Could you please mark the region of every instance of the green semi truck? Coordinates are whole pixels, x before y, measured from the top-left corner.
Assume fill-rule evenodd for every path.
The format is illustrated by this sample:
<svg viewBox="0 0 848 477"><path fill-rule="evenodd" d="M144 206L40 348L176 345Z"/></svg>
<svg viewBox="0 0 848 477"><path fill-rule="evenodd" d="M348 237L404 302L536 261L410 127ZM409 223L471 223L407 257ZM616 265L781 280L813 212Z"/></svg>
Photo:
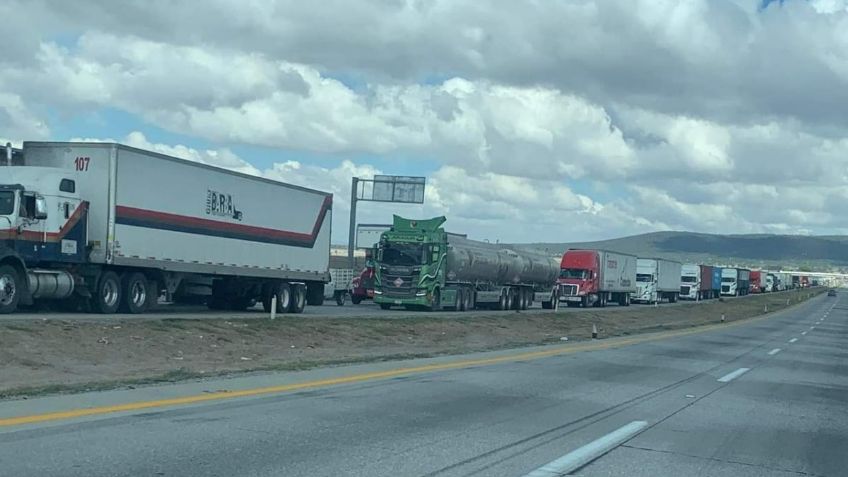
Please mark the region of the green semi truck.
<svg viewBox="0 0 848 477"><path fill-rule="evenodd" d="M375 289L374 301L383 309L399 306L409 309L439 310L448 309L463 311L479 308L525 310L537 301L546 309L557 308L558 298L556 281L559 271L559 259L542 254L518 250L507 246L471 240L464 235L448 233L442 227L447 218L439 217L426 220L415 220L394 216L392 228L383 233L375 248Z"/></svg>

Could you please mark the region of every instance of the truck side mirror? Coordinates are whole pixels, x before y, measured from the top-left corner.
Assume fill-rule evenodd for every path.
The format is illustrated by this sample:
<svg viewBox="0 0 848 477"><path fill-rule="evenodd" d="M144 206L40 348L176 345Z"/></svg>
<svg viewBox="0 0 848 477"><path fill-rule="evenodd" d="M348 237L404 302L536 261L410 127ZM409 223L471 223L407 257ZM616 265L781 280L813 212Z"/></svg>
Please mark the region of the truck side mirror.
<svg viewBox="0 0 848 477"><path fill-rule="evenodd" d="M47 204L45 198L41 196L36 196L35 203L35 211L34 218L38 220L43 220L47 219L48 215L47 208Z"/></svg>

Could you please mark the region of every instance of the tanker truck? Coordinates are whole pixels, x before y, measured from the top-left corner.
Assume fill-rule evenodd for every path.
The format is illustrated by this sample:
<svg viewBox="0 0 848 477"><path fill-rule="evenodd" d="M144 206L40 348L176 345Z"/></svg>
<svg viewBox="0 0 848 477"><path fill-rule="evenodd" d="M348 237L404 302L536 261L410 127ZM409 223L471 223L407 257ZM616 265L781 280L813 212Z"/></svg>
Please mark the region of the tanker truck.
<svg viewBox="0 0 848 477"><path fill-rule="evenodd" d="M538 300L547 309L557 308L558 299L556 280L559 269L558 260L543 254L517 250L505 246L470 240L464 235L447 233L442 227L447 218L437 217L426 220L415 220L394 216L392 229L382 233L376 249L374 285L374 301L384 310L398 305L408 309L439 310L445 308L463 311L479 308L492 308L502 310L525 310Z"/></svg>

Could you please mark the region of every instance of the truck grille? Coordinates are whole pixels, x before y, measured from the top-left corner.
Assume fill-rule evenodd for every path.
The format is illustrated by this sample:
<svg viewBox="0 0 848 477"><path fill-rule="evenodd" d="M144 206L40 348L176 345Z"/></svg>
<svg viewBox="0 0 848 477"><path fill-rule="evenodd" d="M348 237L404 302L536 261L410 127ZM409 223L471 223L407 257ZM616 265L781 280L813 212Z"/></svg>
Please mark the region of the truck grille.
<svg viewBox="0 0 848 477"><path fill-rule="evenodd" d="M722 285L721 290L722 293L729 293L730 290L730 286L726 285Z"/></svg>
<svg viewBox="0 0 848 477"><path fill-rule="evenodd" d="M401 269L399 270L390 270L383 273L382 278L382 291L384 296L403 298L414 297L416 293L419 279L419 273Z"/></svg>
<svg viewBox="0 0 848 477"><path fill-rule="evenodd" d="M566 284L559 286L561 287L562 295L565 296L576 296L578 293L578 286L573 284Z"/></svg>
<svg viewBox="0 0 848 477"><path fill-rule="evenodd" d="M690 287L688 286L681 286L680 290L680 294L682 295L686 295L688 296L690 292Z"/></svg>

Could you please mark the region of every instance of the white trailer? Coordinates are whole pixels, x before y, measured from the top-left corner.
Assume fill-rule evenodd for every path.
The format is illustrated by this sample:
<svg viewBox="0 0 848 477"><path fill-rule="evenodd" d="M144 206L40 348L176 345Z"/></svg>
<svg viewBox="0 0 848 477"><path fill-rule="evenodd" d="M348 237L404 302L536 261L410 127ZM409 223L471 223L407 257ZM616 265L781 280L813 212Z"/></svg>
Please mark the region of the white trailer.
<svg viewBox="0 0 848 477"><path fill-rule="evenodd" d="M306 303L320 304L328 277L332 198L331 194L248 175L117 144L85 143L25 142L22 153L23 164L0 169L0 193L16 204L9 210L0 210L0 231L8 244L0 250L0 278L7 290L0 293L0 312L12 312L18 303L29 304L40 299L57 299L70 308L80 304L97 312L144 312L161 292L169 296L183 292L181 285L213 278L209 306L214 309L244 309L259 300L268 311L275 300L279 312L301 312Z"/></svg>
<svg viewBox="0 0 848 477"><path fill-rule="evenodd" d="M637 291L631 295L631 301L646 303L658 303L664 299L670 302L676 302L679 296L681 273L681 262L657 258L638 258L637 263Z"/></svg>

